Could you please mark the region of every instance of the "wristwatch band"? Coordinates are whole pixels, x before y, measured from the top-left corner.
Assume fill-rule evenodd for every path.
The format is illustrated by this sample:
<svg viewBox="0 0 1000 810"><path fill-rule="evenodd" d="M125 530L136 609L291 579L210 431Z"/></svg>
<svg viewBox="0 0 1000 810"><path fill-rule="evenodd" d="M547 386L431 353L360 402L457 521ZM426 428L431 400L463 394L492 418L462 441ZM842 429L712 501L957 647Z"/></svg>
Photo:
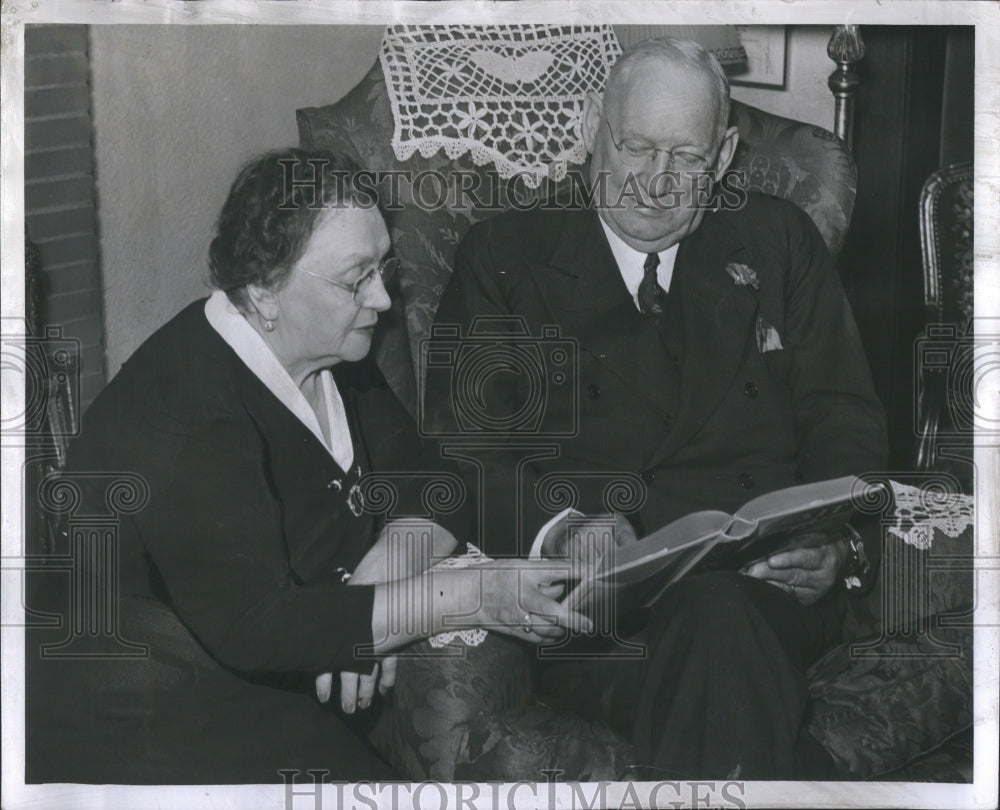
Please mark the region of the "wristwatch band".
<svg viewBox="0 0 1000 810"><path fill-rule="evenodd" d="M860 535L852 525L844 523L843 527L845 536L848 542L848 555L842 571L845 587L849 590L862 587L862 578L870 572L870 565L867 559L863 541Z"/></svg>

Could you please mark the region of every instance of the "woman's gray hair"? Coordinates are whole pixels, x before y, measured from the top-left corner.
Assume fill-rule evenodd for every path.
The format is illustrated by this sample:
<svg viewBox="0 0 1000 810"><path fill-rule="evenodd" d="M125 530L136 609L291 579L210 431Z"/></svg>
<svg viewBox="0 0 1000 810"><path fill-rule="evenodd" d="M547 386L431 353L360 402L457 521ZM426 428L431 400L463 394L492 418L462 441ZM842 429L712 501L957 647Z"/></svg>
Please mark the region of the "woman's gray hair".
<svg viewBox="0 0 1000 810"><path fill-rule="evenodd" d="M730 109L730 88L728 79L720 63L709 51L693 41L669 37L663 37L643 41L624 52L611 69L604 93L605 100L623 93L636 70L645 63L653 61L674 66L693 68L709 75L715 87L716 107L716 141L720 143L727 128Z"/></svg>

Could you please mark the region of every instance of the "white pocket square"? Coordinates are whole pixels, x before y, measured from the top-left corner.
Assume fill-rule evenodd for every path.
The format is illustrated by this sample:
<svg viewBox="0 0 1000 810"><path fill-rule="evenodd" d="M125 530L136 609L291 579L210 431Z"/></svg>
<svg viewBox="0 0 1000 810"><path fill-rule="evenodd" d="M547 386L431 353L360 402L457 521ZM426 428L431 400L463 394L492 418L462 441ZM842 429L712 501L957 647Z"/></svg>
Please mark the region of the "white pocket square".
<svg viewBox="0 0 1000 810"><path fill-rule="evenodd" d="M783 349L783 346L779 335L776 329L763 318L759 316L756 323L756 339L758 351L761 353Z"/></svg>

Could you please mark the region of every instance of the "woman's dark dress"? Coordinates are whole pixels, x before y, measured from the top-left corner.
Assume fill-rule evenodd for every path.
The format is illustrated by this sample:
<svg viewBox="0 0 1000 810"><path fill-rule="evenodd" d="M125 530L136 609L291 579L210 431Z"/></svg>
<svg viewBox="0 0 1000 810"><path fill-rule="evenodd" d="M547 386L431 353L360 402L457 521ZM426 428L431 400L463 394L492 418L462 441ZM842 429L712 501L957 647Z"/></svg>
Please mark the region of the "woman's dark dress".
<svg viewBox="0 0 1000 810"><path fill-rule="evenodd" d="M123 640L149 646L146 659L40 657L40 644L55 644L67 637L73 618L62 627L27 634L26 778L30 782L194 783L281 782L280 769L326 769L330 779L379 779L392 775L343 716L317 702L311 691L316 673L346 669L371 670L372 660L355 663L355 650L371 645L372 586L346 586L341 579L367 552L385 515L353 514L347 495L360 474L435 470L438 462L418 438L411 420L368 362L338 366L334 371L351 423L355 457L351 471L341 470L315 437L249 369L206 320L203 300L190 305L143 344L84 415L82 433L71 449L67 481L81 489L82 500L68 517L79 526L85 514L108 514L107 485L120 473L138 474L148 490L148 503L118 522L118 627ZM68 593L68 576L50 572L28 591L38 606ZM393 516L421 511L404 491ZM421 476L395 474L392 482L421 482Z"/></svg>

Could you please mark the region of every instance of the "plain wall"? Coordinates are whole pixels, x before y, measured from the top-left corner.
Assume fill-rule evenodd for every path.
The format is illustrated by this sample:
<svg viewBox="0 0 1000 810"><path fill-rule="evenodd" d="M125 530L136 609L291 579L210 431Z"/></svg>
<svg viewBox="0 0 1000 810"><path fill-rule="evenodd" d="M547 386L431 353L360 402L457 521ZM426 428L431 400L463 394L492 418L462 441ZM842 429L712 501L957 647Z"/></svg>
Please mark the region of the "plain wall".
<svg viewBox="0 0 1000 810"><path fill-rule="evenodd" d="M150 333L190 301L207 293L207 252L216 216L237 170L252 155L268 148L298 144L295 109L332 103L352 88L375 62L383 31L381 27L312 26L118 26L91 27L92 86L108 377L113 376L123 362ZM791 26L788 33L785 89L734 86L733 97L775 113L832 128L834 103L825 81L834 66L825 53L832 27Z"/></svg>
<svg viewBox="0 0 1000 810"><path fill-rule="evenodd" d="M92 85L108 376L113 376L124 361L153 330L192 300L207 293L207 254L215 219L239 167L255 153L271 148L298 144L295 109L334 102L358 82L375 61L383 27L229 26L152 26L92 26L91 31Z"/></svg>
<svg viewBox="0 0 1000 810"><path fill-rule="evenodd" d="M817 125L832 131L834 124L834 99L826 81L837 65L827 56L826 47L835 27L831 26L788 26L786 36L786 71L784 88L732 85L732 97L775 114Z"/></svg>

